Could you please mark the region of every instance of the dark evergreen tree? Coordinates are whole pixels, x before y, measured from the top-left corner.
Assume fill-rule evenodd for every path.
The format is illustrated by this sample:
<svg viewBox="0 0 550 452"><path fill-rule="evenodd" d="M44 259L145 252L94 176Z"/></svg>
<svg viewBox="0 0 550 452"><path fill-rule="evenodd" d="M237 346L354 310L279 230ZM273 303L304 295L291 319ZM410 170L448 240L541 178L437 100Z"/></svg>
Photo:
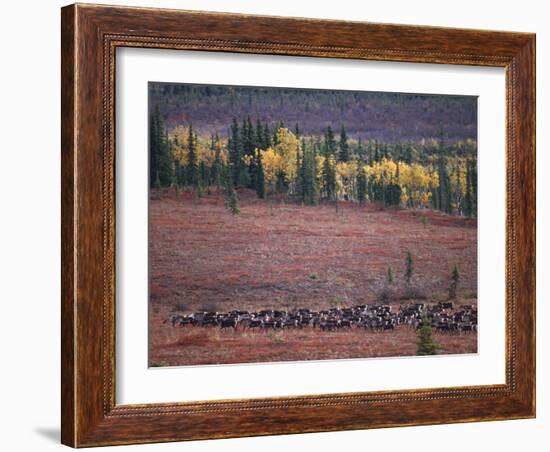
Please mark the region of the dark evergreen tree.
<svg viewBox="0 0 550 452"><path fill-rule="evenodd" d="M305 141L303 139L301 142L301 146L299 146L296 155L296 176L294 186L295 190L294 194L297 200L304 202L304 195L303 184L304 180L303 165L303 157L305 145Z"/></svg>
<svg viewBox="0 0 550 452"><path fill-rule="evenodd" d="M150 180L151 186L155 186L157 175L161 186L168 187L172 184L173 166L173 160L171 146L167 133L164 127L164 123L157 105L150 117L149 131L150 135L149 138Z"/></svg>
<svg viewBox="0 0 550 452"><path fill-rule="evenodd" d="M477 160L475 156L474 158L470 159L470 182L472 202L472 216L477 218L477 203L478 199L477 184Z"/></svg>
<svg viewBox="0 0 550 452"><path fill-rule="evenodd" d="M408 285L410 285L413 273L413 260L411 252L407 252L406 257L406 263L405 261L406 267L404 277L407 284Z"/></svg>
<svg viewBox="0 0 550 452"><path fill-rule="evenodd" d="M364 169L358 161L357 180L357 199L360 205L364 205L367 197L367 176Z"/></svg>
<svg viewBox="0 0 550 452"><path fill-rule="evenodd" d="M158 179L158 184L160 187L160 182L158 164L158 144L157 125L158 127L157 117L159 114L159 109L157 104L154 111L150 113L149 118L149 186L152 188L157 188L157 181Z"/></svg>
<svg viewBox="0 0 550 452"><path fill-rule="evenodd" d="M263 148L264 150L271 146L271 137L268 124L267 125L267 121L264 125L263 138Z"/></svg>
<svg viewBox="0 0 550 452"><path fill-rule="evenodd" d="M359 137L357 144L356 152L357 158L360 161L366 164L367 164L371 163L368 161L368 155L365 148L362 143L361 139Z"/></svg>
<svg viewBox="0 0 550 452"><path fill-rule="evenodd" d="M316 154L314 149L310 146L306 146L305 141L303 143L303 156L301 164L302 184L302 194L304 203L311 205L315 204L317 201L317 179Z"/></svg>
<svg viewBox="0 0 550 452"><path fill-rule="evenodd" d="M438 173L439 181L438 194L438 198L439 210L448 213L452 213L452 199L451 186L450 179L448 174L446 160L444 157L440 157L438 161Z"/></svg>
<svg viewBox="0 0 550 452"><path fill-rule="evenodd" d="M328 126L328 127L325 134L325 155L329 156L336 157L336 149L337 147L335 139L334 134L330 126Z"/></svg>
<svg viewBox="0 0 550 452"><path fill-rule="evenodd" d="M188 141L187 146L188 150L187 173L187 183L194 188L198 188L198 170L196 140L196 136L193 131L192 125L190 122L188 129Z"/></svg>
<svg viewBox="0 0 550 452"><path fill-rule="evenodd" d="M258 118L256 123L255 140L255 147L259 149L265 150L267 147L265 140L264 132L263 127L259 119Z"/></svg>
<svg viewBox="0 0 550 452"><path fill-rule="evenodd" d="M184 187L186 185L185 174L184 168L179 160L175 159L174 162L174 166L175 174L178 186L180 187Z"/></svg>
<svg viewBox="0 0 550 452"><path fill-rule="evenodd" d="M230 187L227 193L226 205L229 211L234 215L236 215L240 213L238 198L237 192L234 188Z"/></svg>
<svg viewBox="0 0 550 452"><path fill-rule="evenodd" d="M434 355L438 352L439 347L434 341L432 335L432 323L425 310L421 318L421 326L418 332L418 342L417 355L421 356Z"/></svg>
<svg viewBox="0 0 550 452"><path fill-rule="evenodd" d="M374 158L373 156L374 162L380 162L381 158L380 159L380 154L379 150L378 143L376 140L374 143Z"/></svg>
<svg viewBox="0 0 550 452"><path fill-rule="evenodd" d="M232 185L236 185L240 183L241 178L242 156L242 152L241 135L238 124L236 119L234 117L230 132L230 136L228 140L228 148L230 172L231 181Z"/></svg>
<svg viewBox="0 0 550 452"><path fill-rule="evenodd" d="M344 126L342 125L341 129L339 145L339 161L342 162L348 162L350 158L349 147L347 135Z"/></svg>
<svg viewBox="0 0 550 452"><path fill-rule="evenodd" d="M469 158L466 162L466 183L464 201L464 214L468 217L472 217L473 213L473 201L472 192L471 175L470 173L471 167Z"/></svg>
<svg viewBox="0 0 550 452"><path fill-rule="evenodd" d="M401 201L402 190L400 185L392 181L384 187L384 202L386 206L399 206Z"/></svg>
<svg viewBox="0 0 550 452"><path fill-rule="evenodd" d="M202 194L205 188L210 186L210 168L206 165L204 161L200 161L198 168L198 177L197 186L199 195L203 195Z"/></svg>
<svg viewBox="0 0 550 452"><path fill-rule="evenodd" d="M322 170L321 168L322 176L322 189L324 198L331 200L334 200L336 197L336 175L334 155L331 153L330 148L325 141L323 148L323 157L324 155Z"/></svg>
<svg viewBox="0 0 550 452"><path fill-rule="evenodd" d="M457 290L460 277L457 265L455 265L452 272L451 279L451 283L449 289L449 298L451 299L455 299L457 294Z"/></svg>
<svg viewBox="0 0 550 452"><path fill-rule="evenodd" d="M154 181L154 186L157 191L157 193L160 193L161 187L161 183L159 173L157 170L156 174L155 183Z"/></svg>
<svg viewBox="0 0 550 452"><path fill-rule="evenodd" d="M211 149L214 154L214 160L212 164L211 173L212 183L219 189L222 185L223 163L221 157L221 148L218 135L216 133L215 137L212 135L211 145Z"/></svg>

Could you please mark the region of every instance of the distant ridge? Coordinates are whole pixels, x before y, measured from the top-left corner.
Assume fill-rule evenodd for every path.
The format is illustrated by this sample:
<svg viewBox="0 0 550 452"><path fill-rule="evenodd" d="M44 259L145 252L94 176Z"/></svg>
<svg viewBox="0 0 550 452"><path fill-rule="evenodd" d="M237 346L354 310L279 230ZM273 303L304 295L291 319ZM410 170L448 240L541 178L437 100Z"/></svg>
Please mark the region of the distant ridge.
<svg viewBox="0 0 550 452"><path fill-rule="evenodd" d="M290 88L181 84L149 82L149 109L158 106L168 128L192 122L195 129L201 134L217 133L222 137L227 136L228 128L233 118L242 119L250 116L253 122L259 119L272 125L281 121L293 131L297 122L302 133L308 135L320 135L329 124L337 133L344 124L348 135L353 138L372 139L389 142L406 141L419 141L423 139L437 138L449 142L467 139L477 139L477 96L411 94L332 90L314 90Z"/></svg>

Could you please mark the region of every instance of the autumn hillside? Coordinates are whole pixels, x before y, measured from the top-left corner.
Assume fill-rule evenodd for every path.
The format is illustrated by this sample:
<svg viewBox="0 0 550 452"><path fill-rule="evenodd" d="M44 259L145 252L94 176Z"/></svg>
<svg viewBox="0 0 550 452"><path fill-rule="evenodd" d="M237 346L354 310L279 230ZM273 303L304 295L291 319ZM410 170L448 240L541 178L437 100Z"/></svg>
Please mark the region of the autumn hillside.
<svg viewBox="0 0 550 452"><path fill-rule="evenodd" d="M302 89L161 83L149 83L149 107L151 112L159 105L166 126L170 129L178 125L192 123L198 133L208 135L216 133L221 137L227 137L228 127L234 117L240 119L248 116L269 123L270 127L281 121L292 129L297 122L305 135L321 135L328 126L338 131L343 124L351 138L374 139L386 142L419 141L423 139L437 138L451 142L477 138L477 100L475 96L428 95L353 91L312 90Z"/></svg>

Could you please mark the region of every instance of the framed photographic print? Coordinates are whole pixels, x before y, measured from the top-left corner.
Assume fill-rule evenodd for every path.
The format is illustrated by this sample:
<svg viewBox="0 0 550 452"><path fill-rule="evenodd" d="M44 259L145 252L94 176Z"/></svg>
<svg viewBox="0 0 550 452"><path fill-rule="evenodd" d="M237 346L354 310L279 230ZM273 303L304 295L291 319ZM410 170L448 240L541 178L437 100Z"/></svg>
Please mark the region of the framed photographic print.
<svg viewBox="0 0 550 452"><path fill-rule="evenodd" d="M532 34L75 4L62 9L62 443L78 447L535 417L535 38Z"/></svg>

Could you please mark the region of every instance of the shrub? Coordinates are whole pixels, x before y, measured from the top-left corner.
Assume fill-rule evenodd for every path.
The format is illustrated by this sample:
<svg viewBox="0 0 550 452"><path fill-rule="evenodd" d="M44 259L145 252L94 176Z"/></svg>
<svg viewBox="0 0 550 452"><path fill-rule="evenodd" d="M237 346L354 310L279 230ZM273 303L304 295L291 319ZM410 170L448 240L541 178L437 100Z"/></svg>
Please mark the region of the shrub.
<svg viewBox="0 0 550 452"><path fill-rule="evenodd" d="M179 302L174 304L172 310L175 311L186 311L187 309L187 305L183 303Z"/></svg>
<svg viewBox="0 0 550 452"><path fill-rule="evenodd" d="M379 292L378 297L381 302L386 303L397 297L396 296L395 291L390 288L386 286Z"/></svg>
<svg viewBox="0 0 550 452"><path fill-rule="evenodd" d="M407 286L404 292L404 298L412 299L417 300L423 300L427 299L427 295L423 290L418 287L412 286Z"/></svg>
<svg viewBox="0 0 550 452"><path fill-rule="evenodd" d="M432 328L431 321L428 317L425 311L422 316L422 325L417 334L418 336L418 342L417 355L421 356L434 355L436 354L440 347L433 341L432 334Z"/></svg>

